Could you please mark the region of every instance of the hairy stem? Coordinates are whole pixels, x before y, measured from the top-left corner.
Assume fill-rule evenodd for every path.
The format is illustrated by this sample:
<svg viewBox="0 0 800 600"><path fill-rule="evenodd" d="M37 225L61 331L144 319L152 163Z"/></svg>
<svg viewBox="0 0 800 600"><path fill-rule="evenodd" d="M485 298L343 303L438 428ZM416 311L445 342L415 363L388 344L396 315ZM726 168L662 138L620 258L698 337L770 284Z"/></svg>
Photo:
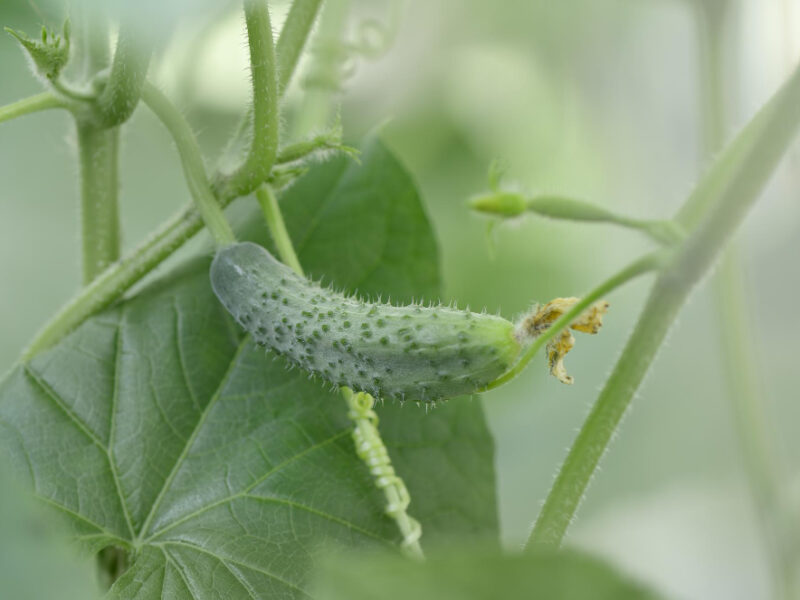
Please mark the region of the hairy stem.
<svg viewBox="0 0 800 600"><path fill-rule="evenodd" d="M103 90L97 100L96 115L100 124L106 127L118 126L129 118L138 104L146 76L152 52L150 45L142 41L147 35L140 28L124 22L121 26L109 77Z"/></svg>
<svg viewBox="0 0 800 600"><path fill-rule="evenodd" d="M276 44L278 83L278 88L281 95L287 87L294 73L301 54L304 48L314 22L317 16L322 0L294 0Z"/></svg>
<svg viewBox="0 0 800 600"><path fill-rule="evenodd" d="M88 80L99 71L107 67L109 60L109 45L108 16L103 5L97 3L81 1L73 4L72 8L75 12L75 21L78 26L78 34L76 38L74 62L79 66L79 75L84 81Z"/></svg>
<svg viewBox="0 0 800 600"><path fill-rule="evenodd" d="M764 410L765 399L759 382L757 357L753 349L758 336L752 329L745 274L738 245L735 241L723 258L721 265L713 280L712 290L718 319L720 350L726 377L727 392L744 459L744 469L748 479L765 546L769 556L773 580L775 599L794 598L797 592L790 540L794 527L788 523L782 503L776 456ZM704 128L703 142L705 155L710 156L722 146L724 139L726 105L723 79L724 65L724 40L723 31L727 9L726 2L718 6L702 3L696 7L697 37L701 55L700 103Z"/></svg>
<svg viewBox="0 0 800 600"><path fill-rule="evenodd" d="M688 293L688 289L675 289L662 277L654 287L638 323L615 368L574 443L541 510L526 547L532 550L542 544L556 546L560 545L567 528L572 520L588 484L618 425L628 406L630 399L642 380L662 341Z"/></svg>
<svg viewBox="0 0 800 600"><path fill-rule="evenodd" d="M658 277L638 322L618 362L568 454L549 493L529 538L527 548L532 549L540 545L559 546L575 514L586 489L621 420L671 325L693 287L708 270L728 239L744 218L791 141L800 122L800 72L796 71L788 81L719 158L706 177L686 202L690 205L688 224L696 224L672 261Z"/></svg>
<svg viewBox="0 0 800 600"><path fill-rule="evenodd" d="M0 123L30 114L46 110L57 108L69 108L69 104L65 101L49 92L44 92L12 103L4 106L0 107Z"/></svg>
<svg viewBox="0 0 800 600"><path fill-rule="evenodd" d="M322 0L296 0L292 6L280 34L275 48L276 72L276 81L278 98L282 97L294 72L301 51L305 45ZM228 144L223 156L231 155L235 149L243 147L253 119L253 106L251 105L241 120L234 134ZM215 188L222 185L225 179L225 175L220 173L214 177ZM316 4L311 14L312 4Z"/></svg>
<svg viewBox="0 0 800 600"><path fill-rule="evenodd" d="M78 120L77 123L81 189L81 227L83 284L87 285L120 257L120 227L118 209L118 158L119 132L118 128L100 128L93 124Z"/></svg>
<svg viewBox="0 0 800 600"><path fill-rule="evenodd" d="M538 351L583 313L586 309L612 291L635 278L660 268L670 254L665 250L644 256L611 277L585 295L568 311L557 320L529 346L514 366L502 376L488 384L483 391L490 390L506 383L521 373Z"/></svg>
<svg viewBox="0 0 800 600"><path fill-rule="evenodd" d="M262 184L256 191L256 197L262 209L264 217L277 248L281 260L299 274L303 275L303 271L284 223L278 202L271 187L266 184Z"/></svg>
<svg viewBox="0 0 800 600"><path fill-rule="evenodd" d="M797 585L791 540L797 527L785 513L780 486L780 480L769 424L764 412L765 404L757 370L758 358L753 350L758 338L752 327L742 263L735 246L727 251L713 280L713 290L720 336L720 349L726 377L726 389L744 460L744 469L748 479L765 546L769 556L773 578L774 598L787 600L797 597Z"/></svg>
<svg viewBox="0 0 800 600"><path fill-rule="evenodd" d="M301 108L293 125L293 131L294 137L302 137L315 130L325 126L329 119L331 113L332 101L335 91L328 87L313 86L305 90ZM315 42L336 45L340 44L345 30L351 0L327 0L320 19L320 24L315 37ZM332 81L338 86L340 69L341 53L336 51L316 51L313 56L313 65L312 69L324 74L323 78Z"/></svg>
<svg viewBox="0 0 800 600"><path fill-rule="evenodd" d="M235 236L226 218L209 185L201 153L192 130L183 116L165 96L153 86L148 83L142 88L142 99L170 132L177 146L189 190L203 221L219 246L235 243Z"/></svg>
<svg viewBox="0 0 800 600"><path fill-rule="evenodd" d="M252 137L251 146L242 164L231 174L218 177L215 181L214 188L220 195L244 195L251 192L267 179L274 163L278 145L278 120L279 115L276 65L269 11L265 0L245 0L245 14L250 54L250 66L253 85Z"/></svg>

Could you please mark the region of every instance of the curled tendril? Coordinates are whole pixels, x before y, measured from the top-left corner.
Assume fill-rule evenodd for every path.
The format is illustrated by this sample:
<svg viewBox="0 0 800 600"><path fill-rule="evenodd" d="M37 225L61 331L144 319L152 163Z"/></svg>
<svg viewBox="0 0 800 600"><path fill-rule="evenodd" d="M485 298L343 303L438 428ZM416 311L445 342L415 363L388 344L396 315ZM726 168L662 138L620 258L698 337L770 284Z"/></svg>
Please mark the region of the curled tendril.
<svg viewBox="0 0 800 600"><path fill-rule="evenodd" d="M396 473L393 467L387 450L378 432L378 417L373 408L374 400L371 395L361 392L355 393L348 388L341 388L350 408L348 415L355 425L352 435L355 445L357 455L368 467L377 487L382 490L387 500L386 512L397 524L403 537L401 547L407 553L416 557L422 557L422 552L419 543L422 533L421 524L406 513L411 500L410 495L404 482Z"/></svg>

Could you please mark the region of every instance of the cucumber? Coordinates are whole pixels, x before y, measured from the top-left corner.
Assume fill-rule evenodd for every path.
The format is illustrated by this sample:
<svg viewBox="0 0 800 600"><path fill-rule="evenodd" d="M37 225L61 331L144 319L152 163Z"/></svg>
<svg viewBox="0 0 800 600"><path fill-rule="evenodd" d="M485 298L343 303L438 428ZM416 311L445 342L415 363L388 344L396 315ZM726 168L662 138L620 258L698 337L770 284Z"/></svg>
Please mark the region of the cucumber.
<svg viewBox="0 0 800 600"><path fill-rule="evenodd" d="M259 245L245 242L228 246L218 251L211 266L210 275L213 290L226 309L257 343L267 347L293 364L337 386L344 386L382 398L430 402L475 392L507 371L519 356L522 345L511 322L499 317L440 306L428 307L419 305L401 306L364 301L321 286L298 275Z"/></svg>

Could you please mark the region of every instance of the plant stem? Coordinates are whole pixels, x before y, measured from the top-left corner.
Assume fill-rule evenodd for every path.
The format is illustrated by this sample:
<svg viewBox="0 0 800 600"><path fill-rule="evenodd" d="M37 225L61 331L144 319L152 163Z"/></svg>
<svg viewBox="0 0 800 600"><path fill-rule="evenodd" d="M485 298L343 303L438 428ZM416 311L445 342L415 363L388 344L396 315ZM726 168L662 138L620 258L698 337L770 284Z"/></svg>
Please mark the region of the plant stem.
<svg viewBox="0 0 800 600"><path fill-rule="evenodd" d="M502 376L488 384L482 391L490 390L506 383L522 372L528 363L544 345L566 328L588 308L607 294L631 280L639 276L659 269L670 254L666 251L660 251L645 256L634 262L605 281L585 295L568 311L558 319L529 346L514 366Z"/></svg>
<svg viewBox="0 0 800 600"><path fill-rule="evenodd" d="M794 136L800 119L800 71L796 70L784 85L719 158L710 172L690 197L681 212L691 203L689 223L697 223L670 263L657 279L637 324L623 352L561 468L530 535L526 548L532 549L540 545L559 546L599 462L671 325L693 287L708 270L728 239L744 218Z"/></svg>
<svg viewBox="0 0 800 600"><path fill-rule="evenodd" d="M152 53L152 48L148 43L141 41L148 35L138 27L124 21L121 26L109 78L96 103L96 116L103 127L112 127L120 125L129 118L138 104Z"/></svg>
<svg viewBox="0 0 800 600"><path fill-rule="evenodd" d="M84 74L87 79L106 67L109 61L109 47L108 16L100 3L94 3L89 6L84 5L85 17L84 21L85 25L86 61Z"/></svg>
<svg viewBox="0 0 800 600"><path fill-rule="evenodd" d="M541 545L559 546L584 494L586 488L620 421L628 406L631 397L643 378L665 335L689 290L675 288L659 278L653 290L636 327L615 368L574 443L541 510L526 546L526 550L532 550Z"/></svg>
<svg viewBox="0 0 800 600"><path fill-rule="evenodd" d="M0 123L33 113L55 108L63 108L68 109L69 105L63 100L49 92L44 92L12 103L4 106L0 107Z"/></svg>
<svg viewBox="0 0 800 600"><path fill-rule="evenodd" d="M245 195L251 192L267 179L273 166L278 145L278 87L276 75L276 65L269 11L265 0L245 0L245 15L250 53L250 65L253 84L253 135L250 149L243 163L231 174L218 177L214 183L214 188L218 195Z"/></svg>
<svg viewBox="0 0 800 600"><path fill-rule="evenodd" d="M341 130L334 129L330 131L325 132L310 139L304 140L290 144L280 149L277 154L275 164L280 165L302 160L308 157L315 152L336 151L345 153L357 159L358 153L357 149L344 145L341 140Z"/></svg>
<svg viewBox="0 0 800 600"><path fill-rule="evenodd" d="M670 220L646 220L633 218L617 214L602 207L587 202L566 197L554 196L538 196L527 199L525 205L526 210L545 217L586 222L599 222L613 224L638 230L658 243L666 245L672 245L682 240L685 235L678 224Z"/></svg>
<svg viewBox="0 0 800 600"><path fill-rule="evenodd" d="M77 35L73 37L75 50L72 62L78 67L76 75L83 81L88 81L99 71L105 68L108 64L109 58L108 16L101 3L75 2L70 8L72 20L77 26Z"/></svg>
<svg viewBox="0 0 800 600"><path fill-rule="evenodd" d="M162 93L147 82L142 90L142 99L170 132L176 144L190 192L203 221L219 246L235 243L235 236L222 210L209 185L201 153L191 128L183 116Z"/></svg>
<svg viewBox="0 0 800 600"><path fill-rule="evenodd" d="M261 207L264 217L277 248L281 260L299 274L303 276L303 271L286 228L277 200L271 187L267 184L262 184L256 191L256 196Z"/></svg>
<svg viewBox="0 0 800 600"><path fill-rule="evenodd" d="M287 87L294 73L301 54L319 10L322 0L294 0L278 39L276 46L278 81L278 88L281 95Z"/></svg>
<svg viewBox="0 0 800 600"><path fill-rule="evenodd" d="M711 284L718 320L722 361L726 376L727 391L744 461L744 465L771 568L775 598L794 598L797 592L790 539L795 528L785 516L776 464L776 451L770 442L769 429L764 412L764 398L757 371L758 360L753 348L758 336L752 329L745 275L738 244L733 242ZM726 108L723 77L724 39L723 34L727 4L716 7L702 2L696 7L697 37L701 55L700 105L704 127L703 143L705 156L710 156L723 145Z"/></svg>
<svg viewBox="0 0 800 600"><path fill-rule="evenodd" d="M298 117L293 125L293 137L303 137L311 131L323 127L328 122L331 111L331 100L334 93L330 88L311 87L305 90L301 107L298 113ZM314 40L318 44L322 42L332 45L339 45L343 36L350 7L351 0L327 0L320 19L320 24ZM335 80L338 86L340 77L339 72L341 57L340 53L335 51L315 51L313 58L313 69L323 73L326 79Z"/></svg>
<svg viewBox="0 0 800 600"><path fill-rule="evenodd" d="M787 600L797 597L797 587L791 540L797 528L784 509L775 457L776 453L771 440L770 431L764 411L764 400L757 369L758 359L753 350L758 337L749 325L751 320L749 311L742 263L738 255L738 249L734 246L727 251L713 280L713 288L720 338L720 349L726 376L726 387L744 461L744 466L766 549L769 554L773 578L774 598Z"/></svg>
<svg viewBox="0 0 800 600"><path fill-rule="evenodd" d="M118 156L119 134L118 128L100 128L91 123L78 120L77 124L81 188L81 226L83 277L84 286L88 284L119 258L120 246L118 203Z"/></svg>
<svg viewBox="0 0 800 600"><path fill-rule="evenodd" d="M279 36L275 49L277 93L280 100L294 72L299 57L299 53L304 47L322 0L295 0ZM243 116L234 134L223 152L223 156L231 155L234 150L244 146L245 137L250 130L253 117L253 108L251 104ZM219 173L214 178L215 188L222 185L226 175ZM316 6L312 15L309 9L314 2ZM304 37L300 35L304 32Z"/></svg>

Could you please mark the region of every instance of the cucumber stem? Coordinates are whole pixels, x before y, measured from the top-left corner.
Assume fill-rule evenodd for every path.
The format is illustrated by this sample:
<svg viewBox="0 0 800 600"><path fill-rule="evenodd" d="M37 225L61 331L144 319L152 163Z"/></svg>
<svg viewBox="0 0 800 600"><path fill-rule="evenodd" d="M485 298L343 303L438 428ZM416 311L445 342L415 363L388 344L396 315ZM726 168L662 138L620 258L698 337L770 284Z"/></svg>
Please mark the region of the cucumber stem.
<svg viewBox="0 0 800 600"><path fill-rule="evenodd" d="M295 251L284 222L277 199L271 187L267 184L262 184L256 191L256 196L262 210L266 222L271 233L282 261L300 275L305 276Z"/></svg>
<svg viewBox="0 0 800 600"><path fill-rule="evenodd" d="M267 4L264 0L245 0L244 5L250 55L250 68L253 85L252 140L250 148L243 162L232 173L217 176L214 182L214 189L217 195L244 195L250 193L268 178L277 152L279 135L278 131L279 103L276 63L270 16ZM247 130L246 126L238 130L240 134Z"/></svg>
<svg viewBox="0 0 800 600"><path fill-rule="evenodd" d="M118 209L118 158L119 128L102 128L92 123L77 120L81 189L81 227L83 275L83 282L86 286L118 259L120 252L120 227Z"/></svg>

